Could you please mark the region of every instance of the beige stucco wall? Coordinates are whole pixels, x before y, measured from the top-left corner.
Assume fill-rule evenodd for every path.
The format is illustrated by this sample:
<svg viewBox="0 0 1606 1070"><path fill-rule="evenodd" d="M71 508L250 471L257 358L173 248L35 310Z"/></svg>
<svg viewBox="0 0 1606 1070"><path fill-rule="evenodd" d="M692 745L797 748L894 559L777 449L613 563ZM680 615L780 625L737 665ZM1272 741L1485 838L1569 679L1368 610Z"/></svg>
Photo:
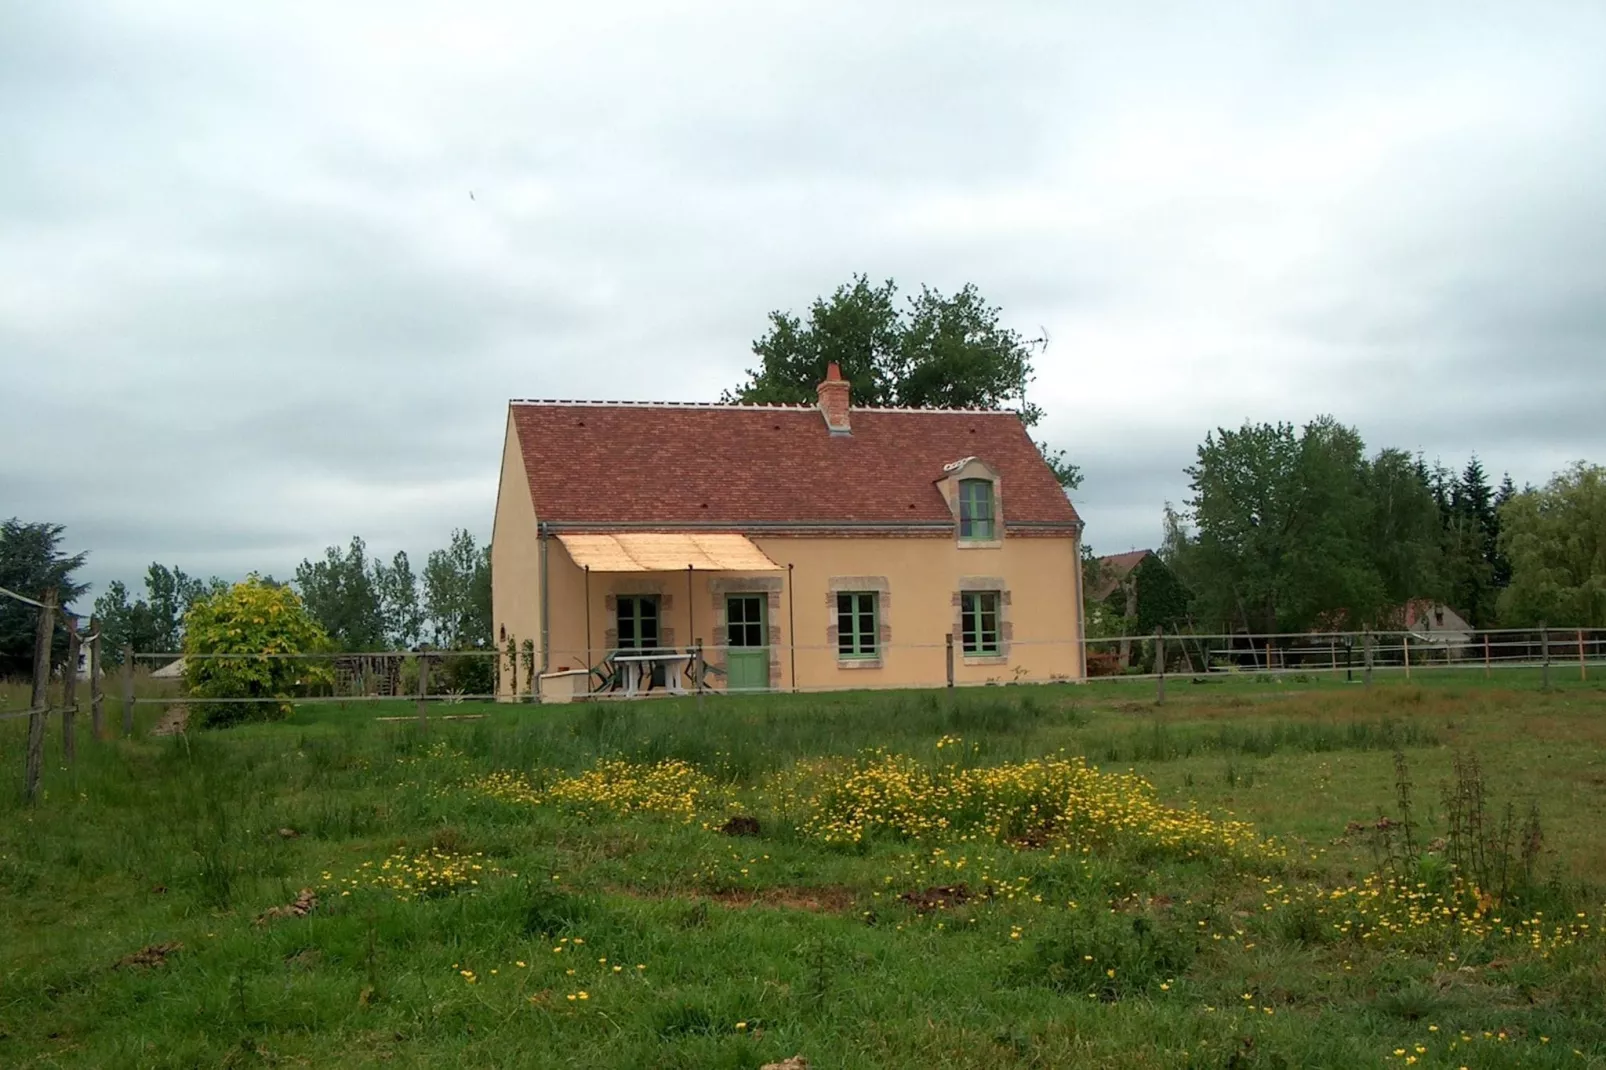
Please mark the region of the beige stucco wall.
<svg viewBox="0 0 1606 1070"><path fill-rule="evenodd" d="M922 686L943 683L946 672L945 634L955 635L955 676L958 683L1082 677L1081 652L1078 637L1080 605L1075 589L1080 554L1071 538L1008 537L988 548L961 547L955 538L850 539L760 538L754 540L777 563L793 565L798 683L801 688ZM884 654L879 668L848 668L838 661L834 644L835 590L879 589ZM1003 591L1004 652L1000 658L965 658L960 650L958 593L963 589L997 589Z"/></svg>
<svg viewBox="0 0 1606 1070"><path fill-rule="evenodd" d="M540 650L540 578L537 518L510 410L491 543L493 635L498 636L498 649L505 648L505 636L513 635L520 649L526 639L534 640ZM500 692L510 696L512 674L504 671L501 675ZM521 670L521 688L525 676Z"/></svg>
<svg viewBox="0 0 1606 1070"><path fill-rule="evenodd" d="M1078 595L1079 551L1071 538L1009 537L986 549L962 548L954 538L813 538L760 536L753 539L783 570L765 574L691 573L664 573L590 574L590 639L586 635L586 576L554 537L548 543L550 668L594 665L613 642L615 599L620 594L655 594L660 598L663 645L686 648L700 638L710 661L722 664L724 594L762 591L768 598L773 686L791 688L793 655L801 689L936 686L945 681L945 634L955 633L957 683L1036 681L1082 677ZM884 651L875 667L838 661L834 639L835 590L878 590ZM1004 591L1005 652L998 658L966 659L959 649L957 593L964 588ZM532 582L519 580L531 596L506 595L506 603L539 604ZM788 562L795 590L786 590ZM796 618L795 652L789 623ZM526 552L536 561L534 539Z"/></svg>

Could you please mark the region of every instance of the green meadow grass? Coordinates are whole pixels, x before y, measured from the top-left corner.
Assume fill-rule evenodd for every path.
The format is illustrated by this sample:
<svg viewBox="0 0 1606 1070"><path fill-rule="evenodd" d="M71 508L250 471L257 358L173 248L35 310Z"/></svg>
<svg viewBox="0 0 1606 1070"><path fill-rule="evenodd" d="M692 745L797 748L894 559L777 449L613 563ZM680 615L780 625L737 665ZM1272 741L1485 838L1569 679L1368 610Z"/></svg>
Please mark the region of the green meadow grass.
<svg viewBox="0 0 1606 1070"><path fill-rule="evenodd" d="M1541 693L1537 674L1422 673L1364 688L1334 680L1168 680L1168 703L1156 707L1152 682L928 692L660 700L561 707L441 705L433 714L483 714L483 720L377 721L411 713L410 703L301 706L288 722L161 738L147 735L158 707L139 705L134 740L81 745L76 769L63 769L53 724L43 800L21 804L22 722L0 722L0 767L12 784L0 800L0 1066L394 1066L755 1067L801 1053L816 1067L1124 1067L1585 1066L1606 1064L1606 946L1589 939L1549 952L1455 937L1382 947L1334 936L1279 888L1352 885L1380 863L1356 825L1396 811L1396 753L1405 756L1423 843L1443 833L1440 791L1457 753L1478 755L1495 812L1538 804L1546 833L1535 881L1509 911L1598 921L1606 870L1606 689L1573 679ZM882 834L845 848L814 841L762 788L803 761L852 758L870 749L984 768L1062 753L1150 780L1166 804L1234 815L1287 845L1287 857L1249 865L1135 849L1083 852L977 841L921 843ZM521 773L536 790L604 759L690 762L759 819L758 836L720 835L721 811L692 820L495 799L474 788L490 773ZM408 899L375 884L386 862L436 853L479 883ZM963 883L974 897L923 913L899 896ZM307 888L319 899L306 917L256 918ZM141 950L169 945L159 964L118 964Z"/></svg>

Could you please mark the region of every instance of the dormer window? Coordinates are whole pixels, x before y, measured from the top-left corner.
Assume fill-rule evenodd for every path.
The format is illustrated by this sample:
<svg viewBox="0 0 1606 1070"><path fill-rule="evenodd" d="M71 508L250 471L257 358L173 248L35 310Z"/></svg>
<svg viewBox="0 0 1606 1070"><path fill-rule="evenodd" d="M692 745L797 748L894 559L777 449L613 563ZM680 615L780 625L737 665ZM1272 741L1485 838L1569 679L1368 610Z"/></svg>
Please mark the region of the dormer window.
<svg viewBox="0 0 1606 1070"><path fill-rule="evenodd" d="M993 482L987 479L964 479L959 482L959 535L962 540L991 541L997 539L997 529Z"/></svg>

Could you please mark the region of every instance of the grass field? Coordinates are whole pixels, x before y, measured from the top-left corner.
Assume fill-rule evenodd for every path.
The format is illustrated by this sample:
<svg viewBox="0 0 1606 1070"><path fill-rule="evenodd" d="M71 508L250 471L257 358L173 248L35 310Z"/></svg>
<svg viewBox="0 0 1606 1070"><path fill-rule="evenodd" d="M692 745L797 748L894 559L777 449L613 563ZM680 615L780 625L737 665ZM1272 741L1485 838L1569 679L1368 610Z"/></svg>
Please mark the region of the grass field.
<svg viewBox="0 0 1606 1070"><path fill-rule="evenodd" d="M436 707L481 721L378 722L411 706L302 706L288 722L166 738L146 736L158 709L140 706L135 740L81 747L75 771L49 753L45 798L31 810L20 803L22 721L0 722L0 767L13 785L0 802L0 1066L400 1066L755 1067L801 1053L815 1067L1562 1067L1606 1065L1606 939L1597 936L1606 877L1606 687L1573 681L1541 693L1536 675L1393 677L1368 690L1338 682L1172 681L1164 708L1148 684L658 701L557 707ZM1486 790L1482 836L1470 830L1465 799ZM1409 829L1401 824L1399 755L1412 796ZM1472 842L1484 854L1450 867L1449 855ZM1543 841L1526 837L1531 805L1538 804Z"/></svg>

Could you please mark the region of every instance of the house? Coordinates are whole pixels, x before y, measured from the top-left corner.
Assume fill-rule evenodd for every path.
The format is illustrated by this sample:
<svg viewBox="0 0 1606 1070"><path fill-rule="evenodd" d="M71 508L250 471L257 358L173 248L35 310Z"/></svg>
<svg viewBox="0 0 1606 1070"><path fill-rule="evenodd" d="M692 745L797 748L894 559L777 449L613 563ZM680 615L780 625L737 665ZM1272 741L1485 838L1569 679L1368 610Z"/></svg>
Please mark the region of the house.
<svg viewBox="0 0 1606 1070"><path fill-rule="evenodd" d="M1090 601L1096 605L1104 604L1114 613L1125 619L1118 648L1113 654L1115 667L1123 670L1131 666L1131 639L1126 633L1137 628L1139 600L1137 574L1140 566L1150 558L1157 558L1152 551L1144 549L1120 554L1102 556L1095 559L1097 580L1089 586Z"/></svg>
<svg viewBox="0 0 1606 1070"><path fill-rule="evenodd" d="M1398 617L1404 628L1415 641L1428 644L1450 657L1463 657L1473 638L1474 628L1453 609L1444 604L1424 599L1412 599L1401 608Z"/></svg>
<svg viewBox="0 0 1606 1070"><path fill-rule="evenodd" d="M834 364L812 405L519 401L510 402L492 543L493 615L499 649L532 641L536 672L580 671L612 657L664 656L655 674L684 682L687 662L673 659L701 644L712 686L736 690L930 686L945 683L950 634L956 683L1082 678L1080 518L1013 411L858 408ZM502 693L528 685L503 672Z"/></svg>
<svg viewBox="0 0 1606 1070"><path fill-rule="evenodd" d="M1089 601L1100 603L1108 601L1119 591L1123 592L1123 597L1118 607L1126 616L1137 617L1136 585L1130 582L1133 572L1148 559L1157 556L1150 550L1145 549L1119 554L1096 557L1098 583L1089 588Z"/></svg>
<svg viewBox="0 0 1606 1070"><path fill-rule="evenodd" d="M1106 610L1115 617L1122 634L1115 657L1118 665L1124 668L1130 665L1132 656L1131 635L1151 635L1157 627L1174 634L1190 622L1191 593L1161 557L1151 550L1144 549L1096 558L1088 584L1090 605L1096 609ZM1185 664L1187 657L1185 646L1182 650Z"/></svg>

